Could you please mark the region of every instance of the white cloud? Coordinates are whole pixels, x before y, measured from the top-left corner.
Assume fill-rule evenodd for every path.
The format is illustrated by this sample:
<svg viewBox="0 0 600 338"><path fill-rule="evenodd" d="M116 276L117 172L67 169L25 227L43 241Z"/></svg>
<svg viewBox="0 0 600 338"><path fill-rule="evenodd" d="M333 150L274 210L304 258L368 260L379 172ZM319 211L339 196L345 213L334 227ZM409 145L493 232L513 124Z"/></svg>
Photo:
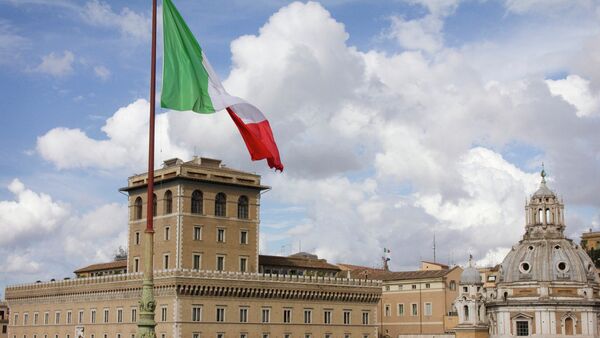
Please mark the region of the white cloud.
<svg viewBox="0 0 600 338"><path fill-rule="evenodd" d="M85 22L94 26L110 28L117 28L124 37L132 38L135 40L145 41L149 39L151 33L150 26L150 19L142 14L137 13L126 7L122 9L120 13L114 12L109 4L96 0L88 1L81 10L81 14Z"/></svg>
<svg viewBox="0 0 600 338"><path fill-rule="evenodd" d="M42 62L38 66L33 69L33 71L49 74L54 76L61 77L71 74L73 71L73 64L75 60L75 55L71 51L65 50L62 56L53 52L47 55L42 57Z"/></svg>
<svg viewBox="0 0 600 338"><path fill-rule="evenodd" d="M391 18L392 25L388 36L395 39L403 48L411 50L422 50L428 53L433 53L439 50L443 45L443 38L442 34L443 22L440 17L432 15L428 15L419 19L407 20L401 17L396 16Z"/></svg>
<svg viewBox="0 0 600 338"><path fill-rule="evenodd" d="M38 279L60 278L70 276L75 268L88 264L110 260L117 247L126 245L127 227L127 206L122 204L101 204L96 208L81 214L73 210L66 203L54 200L51 196L28 189L20 180L14 179L8 186L8 190L15 196L15 200L0 200L0 271L7 273L0 278L0 283L32 282Z"/></svg>
<svg viewBox="0 0 600 338"><path fill-rule="evenodd" d="M157 160L177 156L188 160L194 153L223 159L231 167L264 173L263 182L274 187L261 202L264 209L273 204L301 207L302 212L262 236L261 249L277 253L281 242L302 240L303 247L329 259L377 266L382 247L392 247L394 255L393 267L414 267L419 258L431 258L430 242L435 228L440 258L446 262L465 259L471 251L478 259L514 243L522 233L524 200L538 182L534 168L542 157L567 203L600 205L599 184L588 180L600 169L597 163L600 121L578 118L562 98L551 95L545 75L569 67L593 30L588 22L581 28L553 24L543 30L515 32L515 41L491 40L451 49L444 45L443 17L452 13L456 4L450 1L438 8L434 2L421 2L430 10L416 25L430 40L415 40L414 50L384 53L376 50L360 51L348 44L348 32L319 3L293 3L274 13L256 35L243 36L231 42L232 68L225 81L226 89L262 107L271 123L287 170L283 175L266 172L264 163L250 163L243 143L226 114L206 116L182 112L168 112L157 115ZM55 128L38 139L37 152L60 169L89 168L130 173L145 169L148 104L146 100L138 100L114 113L101 129L105 137L93 138L80 129ZM576 73L583 79L589 79L590 94L597 92L591 66ZM512 157L512 147L526 148ZM428 27L427 20L442 20Z"/></svg>
<svg viewBox="0 0 600 338"><path fill-rule="evenodd" d="M59 202L53 201L51 197L42 193L36 193L26 188L20 180L16 179L9 184L8 189L14 196L16 200L0 201L0 231L3 235L0 238L0 245L8 247L14 245L15 241L22 238L34 238L46 235L55 230L66 218L69 212L68 207Z"/></svg>
<svg viewBox="0 0 600 338"><path fill-rule="evenodd" d="M100 65L94 67L94 74L99 78L104 81L108 80L110 78L111 74L110 70L104 66Z"/></svg>
<svg viewBox="0 0 600 338"><path fill-rule="evenodd" d="M594 116L600 115L600 95L592 93L589 81L577 75L570 75L565 78L558 80L547 80L546 82L552 95L562 97L567 102L575 107L577 116L581 117Z"/></svg>

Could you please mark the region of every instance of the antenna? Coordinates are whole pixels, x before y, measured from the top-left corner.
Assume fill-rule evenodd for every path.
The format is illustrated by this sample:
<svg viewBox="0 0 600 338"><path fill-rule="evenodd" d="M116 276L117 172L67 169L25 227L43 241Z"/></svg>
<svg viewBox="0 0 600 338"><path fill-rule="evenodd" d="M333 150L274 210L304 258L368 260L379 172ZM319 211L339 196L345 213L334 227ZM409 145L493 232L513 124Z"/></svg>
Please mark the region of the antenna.
<svg viewBox="0 0 600 338"><path fill-rule="evenodd" d="M435 229L433 232L433 262L436 263L436 244Z"/></svg>

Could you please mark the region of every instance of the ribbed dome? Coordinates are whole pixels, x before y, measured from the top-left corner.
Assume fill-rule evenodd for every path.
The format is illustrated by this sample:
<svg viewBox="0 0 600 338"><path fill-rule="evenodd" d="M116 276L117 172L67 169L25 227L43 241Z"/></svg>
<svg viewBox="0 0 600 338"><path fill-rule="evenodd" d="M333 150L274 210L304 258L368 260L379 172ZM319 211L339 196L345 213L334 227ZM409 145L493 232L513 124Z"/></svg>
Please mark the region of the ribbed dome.
<svg viewBox="0 0 600 338"><path fill-rule="evenodd" d="M598 277L595 271L594 264L585 251L571 241L565 238L553 240L538 240L534 241L524 240L512 249L501 264L501 281L506 282L535 281L587 282L588 281L598 281Z"/></svg>
<svg viewBox="0 0 600 338"><path fill-rule="evenodd" d="M475 267L470 266L466 268L465 268L462 273L460 279L460 284L482 284L481 276L479 272Z"/></svg>

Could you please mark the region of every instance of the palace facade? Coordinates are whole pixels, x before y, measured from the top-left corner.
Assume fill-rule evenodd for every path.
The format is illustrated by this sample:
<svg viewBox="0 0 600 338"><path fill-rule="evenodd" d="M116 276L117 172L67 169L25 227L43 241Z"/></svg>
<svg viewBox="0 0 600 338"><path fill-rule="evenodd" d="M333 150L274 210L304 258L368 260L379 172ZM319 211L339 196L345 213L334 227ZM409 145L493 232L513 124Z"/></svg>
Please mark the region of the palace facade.
<svg viewBox="0 0 600 338"><path fill-rule="evenodd" d="M337 267L313 257L274 258L270 256L259 257L260 196L269 187L262 185L258 175L228 168L215 159L195 158L187 163L177 159L165 161L163 167L155 171L154 222L156 230L154 256L157 337L232 338L375 338L378 334L378 305L383 287L380 281L337 277ZM9 338L134 338L137 329L138 305L142 283L142 235L145 223L145 206L147 174L130 176L127 187L120 189L129 195L129 234L127 259L78 269L76 279L9 286L4 294L11 310L11 320L8 330Z"/></svg>

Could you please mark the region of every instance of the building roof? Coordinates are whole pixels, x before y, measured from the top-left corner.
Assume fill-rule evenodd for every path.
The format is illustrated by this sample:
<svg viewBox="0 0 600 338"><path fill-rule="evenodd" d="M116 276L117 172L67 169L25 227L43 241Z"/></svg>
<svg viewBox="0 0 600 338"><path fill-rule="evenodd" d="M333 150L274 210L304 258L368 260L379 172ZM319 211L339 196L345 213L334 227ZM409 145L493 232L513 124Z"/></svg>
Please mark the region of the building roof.
<svg viewBox="0 0 600 338"><path fill-rule="evenodd" d="M420 262L425 263L439 266L444 269L449 269L449 266L438 262L424 261L424 260Z"/></svg>
<svg viewBox="0 0 600 338"><path fill-rule="evenodd" d="M325 259L310 259L298 257L292 257L263 255L259 255L259 265L266 266L280 266L301 268L312 269L319 269L334 270L338 271L341 269L336 265L328 263Z"/></svg>
<svg viewBox="0 0 600 338"><path fill-rule="evenodd" d="M115 261L104 263L93 264L79 269L74 271L75 274L96 271L101 271L117 269L122 269L120 268L126 269L127 267L127 261L125 260L119 260Z"/></svg>
<svg viewBox="0 0 600 338"><path fill-rule="evenodd" d="M345 271L350 271L351 278L358 279L369 279L387 281L406 280L439 278L445 276L457 267L451 269L431 270L401 271L394 272L382 269L372 268L347 264L337 264Z"/></svg>

